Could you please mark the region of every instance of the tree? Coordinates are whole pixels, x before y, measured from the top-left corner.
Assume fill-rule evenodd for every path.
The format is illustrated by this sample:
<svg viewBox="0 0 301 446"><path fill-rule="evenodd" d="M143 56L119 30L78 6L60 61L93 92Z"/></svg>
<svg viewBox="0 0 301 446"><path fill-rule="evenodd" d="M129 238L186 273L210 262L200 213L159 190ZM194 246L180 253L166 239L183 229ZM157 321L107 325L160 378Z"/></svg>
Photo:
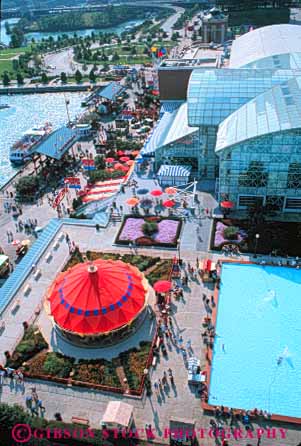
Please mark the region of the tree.
<svg viewBox="0 0 301 446"><path fill-rule="evenodd" d="M94 83L96 82L96 76L94 70L92 69L89 74L89 80Z"/></svg>
<svg viewBox="0 0 301 446"><path fill-rule="evenodd" d="M47 75L44 71L41 76L41 80L43 84L47 84L49 81L49 80Z"/></svg>
<svg viewBox="0 0 301 446"><path fill-rule="evenodd" d="M177 32L173 32L171 39L173 41L177 41L179 37L179 33Z"/></svg>
<svg viewBox="0 0 301 446"><path fill-rule="evenodd" d="M17 194L30 200L36 193L38 188L38 181L37 177L29 176L25 176L21 178L20 178L16 185L16 190Z"/></svg>
<svg viewBox="0 0 301 446"><path fill-rule="evenodd" d="M119 60L120 58L117 52L115 51L114 55L113 53L112 61L115 62Z"/></svg>
<svg viewBox="0 0 301 446"><path fill-rule="evenodd" d="M10 82L10 78L7 72L4 72L3 77L3 84L4 86L8 86Z"/></svg>
<svg viewBox="0 0 301 446"><path fill-rule="evenodd" d="M19 63L18 59L13 59L12 62L12 67L14 71L17 71L19 68Z"/></svg>
<svg viewBox="0 0 301 446"><path fill-rule="evenodd" d="M94 160L96 169L98 170L102 170L105 169L106 165L104 159L104 157L99 155L97 155Z"/></svg>
<svg viewBox="0 0 301 446"><path fill-rule="evenodd" d="M61 77L61 82L63 83L67 83L67 76L65 72L61 72L60 79Z"/></svg>
<svg viewBox="0 0 301 446"><path fill-rule="evenodd" d="M82 67L82 68L85 73L88 69L87 65L85 62Z"/></svg>
<svg viewBox="0 0 301 446"><path fill-rule="evenodd" d="M21 73L19 72L18 72L16 77L18 85L22 85L24 83L24 79Z"/></svg>
<svg viewBox="0 0 301 446"><path fill-rule="evenodd" d="M76 83L80 83L82 80L82 73L78 70L76 70L75 75L75 77Z"/></svg>

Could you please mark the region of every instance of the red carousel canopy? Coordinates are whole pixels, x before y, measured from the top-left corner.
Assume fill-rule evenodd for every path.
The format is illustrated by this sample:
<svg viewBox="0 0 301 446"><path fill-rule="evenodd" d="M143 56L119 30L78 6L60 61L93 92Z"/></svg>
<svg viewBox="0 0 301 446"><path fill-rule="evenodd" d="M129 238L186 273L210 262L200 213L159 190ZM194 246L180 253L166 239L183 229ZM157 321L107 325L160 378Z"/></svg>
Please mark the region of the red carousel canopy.
<svg viewBox="0 0 301 446"><path fill-rule="evenodd" d="M108 333L132 322L144 307L146 303L147 284L142 273L135 267L120 261L98 259L92 265L88 262L79 264L60 274L51 287L47 296L50 306L50 313L53 317L56 324L64 330L81 335L97 335Z"/></svg>

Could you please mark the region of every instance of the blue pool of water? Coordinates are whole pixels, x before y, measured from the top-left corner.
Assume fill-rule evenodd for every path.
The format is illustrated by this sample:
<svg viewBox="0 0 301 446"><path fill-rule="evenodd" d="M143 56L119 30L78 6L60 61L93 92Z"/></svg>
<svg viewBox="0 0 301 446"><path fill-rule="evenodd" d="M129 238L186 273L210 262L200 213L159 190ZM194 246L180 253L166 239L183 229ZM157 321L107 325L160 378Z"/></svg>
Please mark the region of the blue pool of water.
<svg viewBox="0 0 301 446"><path fill-rule="evenodd" d="M261 409L282 416L301 417L301 406L300 402L301 390L301 271L293 268L240 264L223 264L222 268L216 326L216 334L214 346L209 394L209 404L245 409Z"/></svg>

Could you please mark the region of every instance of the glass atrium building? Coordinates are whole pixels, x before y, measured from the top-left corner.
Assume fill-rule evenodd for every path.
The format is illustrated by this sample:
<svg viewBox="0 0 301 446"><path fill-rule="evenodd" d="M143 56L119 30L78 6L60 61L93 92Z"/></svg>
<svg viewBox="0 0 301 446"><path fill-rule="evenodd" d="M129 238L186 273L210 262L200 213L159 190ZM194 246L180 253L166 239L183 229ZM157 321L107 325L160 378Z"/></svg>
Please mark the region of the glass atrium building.
<svg viewBox="0 0 301 446"><path fill-rule="evenodd" d="M216 179L218 200L228 199L234 202L237 209L244 209L256 200L271 205L274 209L286 211L301 211L301 25L273 25L252 31L235 40L232 47L229 68L198 68L192 71L188 85L186 102L173 101L162 103L162 117L142 151L144 155L154 155L156 170L163 164L188 164L192 166L191 176L200 179Z"/></svg>

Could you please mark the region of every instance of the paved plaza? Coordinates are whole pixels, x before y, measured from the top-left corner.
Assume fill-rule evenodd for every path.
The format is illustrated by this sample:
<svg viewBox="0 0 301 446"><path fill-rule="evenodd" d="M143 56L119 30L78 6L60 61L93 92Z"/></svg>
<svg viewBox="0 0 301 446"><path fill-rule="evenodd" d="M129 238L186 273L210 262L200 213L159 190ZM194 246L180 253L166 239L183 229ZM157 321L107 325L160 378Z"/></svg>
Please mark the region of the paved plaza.
<svg viewBox="0 0 301 446"><path fill-rule="evenodd" d="M67 423L74 417L89 419L91 427L98 428L108 401L121 399L133 405L136 426L142 430L146 424L151 424L155 432L157 443L168 444L168 438L164 438L171 419L194 420L197 429L210 427L211 416L203 415L200 398L188 384L187 377L188 373L182 352L171 343L166 360L162 355L155 369L150 371L151 381L162 379L164 371L172 368L176 387L158 395L154 392L150 398L144 394L142 398L119 395L40 381L26 380L23 388L13 386L7 381L1 389L0 401L25 405L25 398L30 392L30 388L34 385L46 409L45 417L51 419L56 412L60 412ZM75 347L57 337L42 306L45 293L57 274L61 271L69 257L69 249L64 237L59 241L57 247L52 247L60 235L56 233L50 245L34 268L41 270L41 276L36 280L33 270L26 279L23 286L17 291L11 303L3 315L6 327L0 338L0 362L4 362L4 350L12 351L23 335L23 321L35 321L50 344L50 349L78 358L83 354ZM191 280L182 300L172 302L172 316L175 335L183 337L184 344L191 339L193 355L201 359L201 366L205 366L205 351L202 341L202 319L206 314L202 298L204 292L210 297L211 291L200 282ZM201 213L197 218L191 217L186 220L181 236L180 251L186 269L188 262L195 265L196 259L207 257L217 260L217 256L208 252L208 248L212 219ZM128 248L114 245L114 241L120 226L119 221L97 231L94 226L87 227L74 224L63 225L60 231L64 234L68 233L71 240L84 252L88 250L127 253L132 251ZM142 339L151 339L154 329L153 322L147 319L134 336L111 348L99 349L87 349L85 357L103 357L110 359L118 355L121 350L137 346ZM280 445L293 446L298 444L299 430L288 424L287 437L284 441L279 438L273 440L262 438L260 445ZM39 215L42 226L54 212L45 202L42 206L24 209L24 215ZM138 248L138 254L157 256L164 258L173 258L176 250L147 249ZM203 192L198 195L203 208L215 209L216 204L210 193ZM125 194L120 193L116 199L117 207L123 206L125 212L129 212L124 202L131 194L131 188L127 188ZM139 178L139 187L145 187L150 190L158 186L153 179ZM234 443L242 445L257 444L257 440L242 439ZM275 427L277 424L266 421L264 427ZM24 285L30 286L30 292L24 296ZM1 237L5 240L5 225L4 221ZM214 439L206 439L205 444L214 444ZM51 259L45 259L50 249L52 253ZM6 214L7 225L11 224L10 216ZM39 315L35 314L38 308ZM258 427L255 423L254 430Z"/></svg>

